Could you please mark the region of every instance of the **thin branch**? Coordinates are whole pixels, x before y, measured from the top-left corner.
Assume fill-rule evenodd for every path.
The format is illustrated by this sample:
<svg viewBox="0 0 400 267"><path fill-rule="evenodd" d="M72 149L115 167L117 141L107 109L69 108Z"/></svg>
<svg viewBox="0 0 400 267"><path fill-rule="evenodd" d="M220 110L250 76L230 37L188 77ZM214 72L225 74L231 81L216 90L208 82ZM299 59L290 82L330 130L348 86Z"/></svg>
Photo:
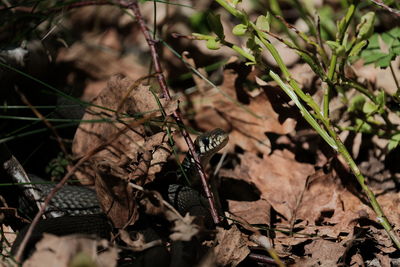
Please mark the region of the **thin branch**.
<svg viewBox="0 0 400 267"><path fill-rule="evenodd" d="M382 0L369 0L374 3L380 7L386 10L395 15L400 17L400 10L395 9L391 8L385 4Z"/></svg>
<svg viewBox="0 0 400 267"><path fill-rule="evenodd" d="M400 95L400 85L397 77L393 67L392 62L390 62L390 65L389 65L391 73L393 77L394 81L396 85L397 90L396 91L395 95L398 96Z"/></svg>
<svg viewBox="0 0 400 267"><path fill-rule="evenodd" d="M68 152L66 148L62 139L55 128L53 126L46 118L46 117L41 114L38 110L38 109L34 107L23 93L17 88L15 88L16 92L19 94L21 99L23 103L27 105L38 118L43 121L43 122L53 133L59 145L61 150L63 151L64 155L68 155Z"/></svg>
<svg viewBox="0 0 400 267"><path fill-rule="evenodd" d="M156 75L158 82L163 93L163 97L168 100L172 100L167 85L165 77L163 73L158 54L155 46L156 42L151 36L142 16L138 5L137 1L133 1L127 5L124 1L119 1L121 6L125 6L133 11L139 24L141 30L149 46ZM179 109L176 109L172 115L178 125L182 135L187 143L189 150L194 160L199 173L200 178L204 189L205 195L210 205L210 209L213 220L215 224L219 224L222 220L218 214L217 210L215 206L215 202L214 197L207 182L207 177L200 162L200 157L195 151L194 144L185 128L180 126L184 125Z"/></svg>

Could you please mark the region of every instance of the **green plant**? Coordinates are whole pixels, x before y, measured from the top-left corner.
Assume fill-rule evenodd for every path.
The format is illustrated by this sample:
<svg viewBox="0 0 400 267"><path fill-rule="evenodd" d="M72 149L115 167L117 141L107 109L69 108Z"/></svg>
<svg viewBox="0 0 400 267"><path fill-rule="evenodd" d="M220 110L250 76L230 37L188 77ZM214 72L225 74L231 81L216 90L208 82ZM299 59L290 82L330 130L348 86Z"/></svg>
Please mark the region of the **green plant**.
<svg viewBox="0 0 400 267"><path fill-rule="evenodd" d="M197 40L206 40L208 49L218 49L222 46L227 46L245 58L248 65L254 65L265 71L293 101L300 111L304 118L332 148L344 158L370 202L377 216L377 220L385 229L397 247L400 249L400 242L391 225L385 216L371 189L366 185L364 176L360 171L351 155L337 134L341 130L331 122L329 104L334 94L340 94L345 102L349 103L348 111L356 115L352 126L348 129L359 132L376 133L382 136L387 136L391 140L389 149L393 149L399 143L398 139L399 133L396 127L392 125L388 117L389 112L395 112L386 106L387 98L396 99L398 93L392 96L388 96L382 91L373 92L345 74L345 67L350 63L350 59L358 56L368 43L368 39L373 37L375 15L372 11L362 16L357 25L355 34L352 35L350 25L354 22L357 9L358 1L349 1L344 17L337 24L335 40L323 40L316 30L317 26L308 18L306 21L309 27L309 33L304 33L295 29L296 34L313 50L303 47L294 42L280 38L270 32L270 26L271 12L260 16L253 22L246 13L238 8L239 1L215 0L219 4L240 21L232 30L233 34L247 38L246 47L242 48L225 40L224 30L219 15L211 15L208 20L211 28L216 35L192 34ZM271 36L275 37L297 52L326 85L322 109L311 96L303 91L284 63L280 54L270 41ZM279 67L280 75L270 69L263 61L260 54L266 50L271 54ZM391 51L381 64L390 62L397 50L397 29L391 33ZM360 94L349 102L344 92L353 88ZM373 116L380 116L386 124L378 123ZM328 45L331 50L331 55L325 51L324 44ZM307 10L300 9L305 19L307 16ZM388 34L384 37L388 41Z"/></svg>
<svg viewBox="0 0 400 267"><path fill-rule="evenodd" d="M46 167L45 170L50 176L58 179L64 177L62 176L66 173L66 169L70 162L69 161L68 157L66 157L61 151L57 156L57 157L51 160Z"/></svg>

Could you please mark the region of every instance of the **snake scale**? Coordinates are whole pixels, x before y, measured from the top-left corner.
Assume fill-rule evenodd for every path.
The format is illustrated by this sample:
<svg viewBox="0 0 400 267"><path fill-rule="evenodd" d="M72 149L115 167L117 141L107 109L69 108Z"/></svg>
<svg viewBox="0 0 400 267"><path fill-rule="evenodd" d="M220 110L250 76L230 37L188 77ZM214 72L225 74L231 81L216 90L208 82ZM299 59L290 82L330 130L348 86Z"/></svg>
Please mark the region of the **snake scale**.
<svg viewBox="0 0 400 267"><path fill-rule="evenodd" d="M43 233L49 233L61 236L75 233L86 234L94 234L100 237L109 239L113 228L101 210L95 191L85 187L80 186L66 185L55 195L50 204L49 211L55 211L59 217L41 220L34 230L27 247L32 247L42 237ZM181 165L182 167L178 172L178 180L182 184L172 184L168 186L168 201L183 215L189 213L194 216L205 216L206 225L212 224L212 222L207 201L195 188L199 188L200 181L194 159L188 151ZM216 129L198 136L195 141L195 149L200 157L201 165L205 167L213 155L214 155L227 144L229 138L227 133L220 129ZM46 197L53 188L52 184L37 184L43 180L35 176L31 176L32 182L36 183L35 187L42 199ZM27 229L22 229L13 245L12 252L15 252L23 238ZM30 209L35 209L24 203L21 205L28 214Z"/></svg>

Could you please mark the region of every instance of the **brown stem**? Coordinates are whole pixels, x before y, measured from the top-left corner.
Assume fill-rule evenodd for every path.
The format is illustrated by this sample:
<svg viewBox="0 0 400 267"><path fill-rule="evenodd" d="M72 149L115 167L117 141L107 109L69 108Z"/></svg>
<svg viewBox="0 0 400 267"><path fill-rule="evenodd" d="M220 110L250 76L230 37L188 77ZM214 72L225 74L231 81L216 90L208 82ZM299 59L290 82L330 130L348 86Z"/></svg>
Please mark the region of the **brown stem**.
<svg viewBox="0 0 400 267"><path fill-rule="evenodd" d="M124 1L120 1L120 6L126 6L132 10L139 24L141 30L147 42L150 49L151 54L157 79L164 96L167 100L172 100L167 85L166 80L164 76L157 51L155 46L156 42L151 36L142 16L137 2L133 0L130 4L125 4ZM202 184L204 189L205 195L208 200L210 207L212 217L215 224L219 224L222 220L219 216L217 210L215 206L215 202L214 197L207 182L207 177L201 165L199 155L195 151L194 144L185 128L179 126L184 125L179 109L178 109L173 112L173 117L177 123L182 134L188 146L190 152L194 160L197 167Z"/></svg>
<svg viewBox="0 0 400 267"><path fill-rule="evenodd" d="M15 88L16 92L20 95L21 99L22 102L27 105L38 118L43 121L43 122L53 133L60 147L60 148L66 157L68 154L68 152L66 148L62 139L55 128L52 125L46 118L46 117L41 114L30 102L24 94L17 88Z"/></svg>
<svg viewBox="0 0 400 267"><path fill-rule="evenodd" d="M391 8L385 4L382 0L369 0L374 3L380 7L386 10L395 15L400 17L400 10L398 10Z"/></svg>

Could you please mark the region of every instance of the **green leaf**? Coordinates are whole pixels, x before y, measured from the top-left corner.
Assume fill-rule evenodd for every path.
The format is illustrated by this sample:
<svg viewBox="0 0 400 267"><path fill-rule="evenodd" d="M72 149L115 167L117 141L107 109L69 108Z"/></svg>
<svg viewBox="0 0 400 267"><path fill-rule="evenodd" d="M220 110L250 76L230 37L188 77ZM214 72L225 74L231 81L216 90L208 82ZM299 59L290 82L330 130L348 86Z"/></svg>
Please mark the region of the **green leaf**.
<svg viewBox="0 0 400 267"><path fill-rule="evenodd" d="M381 90L376 97L376 102L377 100L378 105L383 106L385 106L386 102L385 92L382 90Z"/></svg>
<svg viewBox="0 0 400 267"><path fill-rule="evenodd" d="M393 54L388 54L381 58L376 62L375 61L375 66L378 66L382 68L385 68L389 66L391 61L394 59L395 55Z"/></svg>
<svg viewBox="0 0 400 267"><path fill-rule="evenodd" d="M369 134L373 132L373 127L372 129L371 125L366 122L362 120L357 118L355 123L356 125L356 129L357 129L361 132L365 133L369 133Z"/></svg>
<svg viewBox="0 0 400 267"><path fill-rule="evenodd" d="M210 33L210 29L208 28L207 21L207 13L205 12L197 12L192 15L191 15L189 19L190 25L193 31L201 33L206 34Z"/></svg>
<svg viewBox="0 0 400 267"><path fill-rule="evenodd" d="M357 35L357 39L361 40L365 40L369 38L373 34L375 18L375 13L373 12L368 12L368 13L363 16L362 16L360 24L357 25L358 34Z"/></svg>
<svg viewBox="0 0 400 267"><path fill-rule="evenodd" d="M256 63L255 57L251 54L243 49L235 45L234 46L233 44L232 49L250 61L254 63Z"/></svg>
<svg viewBox="0 0 400 267"><path fill-rule="evenodd" d="M393 135L390 139L388 145L388 150L390 151L394 149L398 146L399 146L400 142L400 133L397 133Z"/></svg>
<svg viewBox="0 0 400 267"><path fill-rule="evenodd" d="M269 32L270 30L270 17L268 12L266 16L261 15L257 18L256 23L257 28L263 31Z"/></svg>
<svg viewBox="0 0 400 267"><path fill-rule="evenodd" d="M345 51L345 46L339 44L338 42L329 40L327 41L326 42L330 48L331 48L334 53L338 55L342 55Z"/></svg>
<svg viewBox="0 0 400 267"><path fill-rule="evenodd" d="M398 55L400 55L400 27L396 27L391 30L387 32L382 33L381 35L377 34L373 34L368 40L369 43L367 47L362 51L360 56L364 59L365 64L370 64L374 63L378 67L384 68L388 67L393 59ZM380 39L385 46L385 50L382 50L380 43Z"/></svg>
<svg viewBox="0 0 400 267"><path fill-rule="evenodd" d="M212 13L209 13L207 17L207 21L212 31L222 40L225 38L223 28L220 18L220 14L216 15Z"/></svg>
<svg viewBox="0 0 400 267"><path fill-rule="evenodd" d="M54 168L54 171L60 173L61 173L65 170L64 169L62 166L58 166Z"/></svg>
<svg viewBox="0 0 400 267"><path fill-rule="evenodd" d="M334 51L340 47L340 44L338 42L329 40L325 42L327 43L326 44L330 47L332 51Z"/></svg>
<svg viewBox="0 0 400 267"><path fill-rule="evenodd" d="M366 101L366 98L362 95L357 95L351 99L350 102L348 109L349 112L360 111L362 110L363 106Z"/></svg>
<svg viewBox="0 0 400 267"><path fill-rule="evenodd" d="M207 48L211 50L217 50L221 47L221 43L217 41L215 40L217 39L208 39L206 43Z"/></svg>
<svg viewBox="0 0 400 267"><path fill-rule="evenodd" d="M204 40L215 39L215 37L210 35L206 35L198 33L193 32L192 35L196 40Z"/></svg>
<svg viewBox="0 0 400 267"><path fill-rule="evenodd" d="M363 48L368 44L368 41L366 40L362 40L362 41L356 44L352 49L349 54L349 57L356 56L360 53Z"/></svg>
<svg viewBox="0 0 400 267"><path fill-rule="evenodd" d="M373 49L378 49L380 50L379 38L379 34L375 34L370 37L372 38L369 38L369 42L368 49L372 50Z"/></svg>
<svg viewBox="0 0 400 267"><path fill-rule="evenodd" d="M265 16L262 15L257 18L256 23L256 28L261 38L268 39L268 34L265 32L269 32L270 28L270 24L269 13Z"/></svg>
<svg viewBox="0 0 400 267"><path fill-rule="evenodd" d="M363 106L362 111L367 114L371 114L377 111L378 107L378 106L371 102L365 102Z"/></svg>
<svg viewBox="0 0 400 267"><path fill-rule="evenodd" d="M239 2L240 3L243 1L241 0L233 0L232 3L235 8Z"/></svg>
<svg viewBox="0 0 400 267"><path fill-rule="evenodd" d="M383 114L385 112L386 100L386 96L385 91L381 90L376 97L376 99L378 106L378 113Z"/></svg>
<svg viewBox="0 0 400 267"><path fill-rule="evenodd" d="M384 53L379 51L375 53L372 53L368 51L363 51L362 54L361 54L364 59L364 62L367 66L367 64L371 64L377 62L381 59L387 57L387 54Z"/></svg>
<svg viewBox="0 0 400 267"><path fill-rule="evenodd" d="M239 24L235 26L232 30L232 32L234 35L241 36L245 34L247 30L247 26L243 24Z"/></svg>

